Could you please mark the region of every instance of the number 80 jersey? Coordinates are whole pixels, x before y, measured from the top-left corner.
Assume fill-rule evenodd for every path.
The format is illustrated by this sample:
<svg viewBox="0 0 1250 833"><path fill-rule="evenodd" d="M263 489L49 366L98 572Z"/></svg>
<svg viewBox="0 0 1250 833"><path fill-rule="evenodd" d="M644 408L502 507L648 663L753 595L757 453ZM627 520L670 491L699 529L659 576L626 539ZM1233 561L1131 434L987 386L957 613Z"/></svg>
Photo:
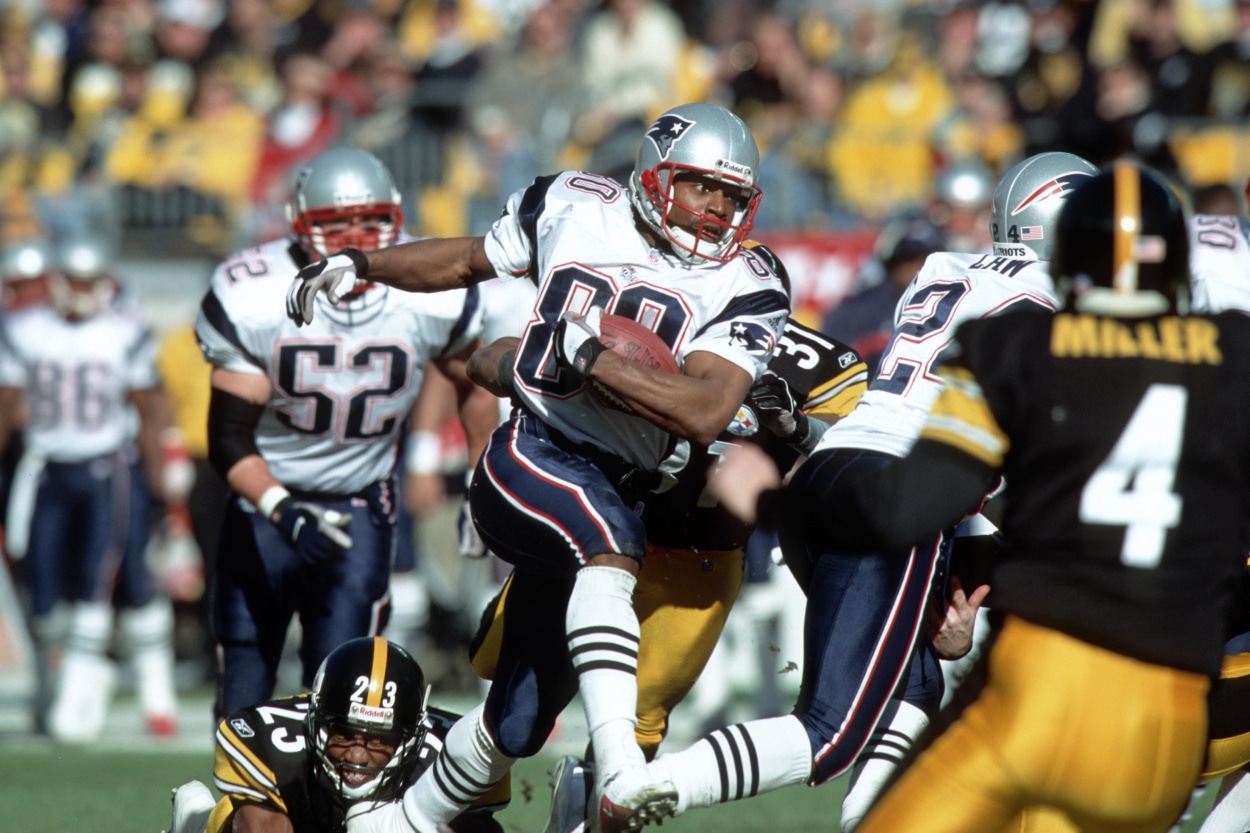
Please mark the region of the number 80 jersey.
<svg viewBox="0 0 1250 833"><path fill-rule="evenodd" d="M285 316L284 296L303 259L301 250L290 240L278 240L238 253L222 263L214 273L196 323L196 336L208 362L233 372L267 375L274 391L254 434L257 446L276 478L293 490L350 495L388 476L394 466L398 438L420 387L427 362L459 352L481 335L482 307L477 288L419 295L375 285L335 306L319 295L315 321L300 328Z"/></svg>
<svg viewBox="0 0 1250 833"><path fill-rule="evenodd" d="M758 378L772 355L789 312L789 299L771 259L744 246L731 261L690 265L649 244L640 232L627 190L610 178L583 173L566 172L541 178L510 197L504 213L485 238L485 252L501 278L527 276L538 288L537 300L516 352L513 388L526 407L570 439L606 450L645 470L655 470L669 445L669 433L642 418L610 409L591 396L580 375L556 364L552 334L563 312L583 314L592 306L639 321L658 335L682 363L692 351L712 352Z"/></svg>

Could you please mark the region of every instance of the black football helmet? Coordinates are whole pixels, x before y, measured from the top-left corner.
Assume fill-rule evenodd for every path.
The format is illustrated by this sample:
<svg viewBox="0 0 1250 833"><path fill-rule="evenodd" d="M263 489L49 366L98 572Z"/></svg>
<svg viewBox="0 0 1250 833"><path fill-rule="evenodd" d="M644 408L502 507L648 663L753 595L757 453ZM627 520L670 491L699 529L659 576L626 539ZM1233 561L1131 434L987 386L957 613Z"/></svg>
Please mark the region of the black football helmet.
<svg viewBox="0 0 1250 833"><path fill-rule="evenodd" d="M307 720L307 733L316 759L312 763L318 780L346 803L367 799L381 801L399 798L417 765L425 733L427 687L422 669L406 650L382 637L362 637L343 643L326 657L315 676ZM394 747L394 753L383 767L369 767L332 759L327 750L329 739L336 734L349 736L362 735L368 740L378 740ZM356 786L343 777L346 771L373 776Z"/></svg>
<svg viewBox="0 0 1250 833"><path fill-rule="evenodd" d="M1121 317L1137 317L1188 311L1189 247L1186 212L1177 193L1162 176L1132 163L1119 161L1078 186L1060 209L1051 267L1058 291L1068 306L1080 312Z"/></svg>

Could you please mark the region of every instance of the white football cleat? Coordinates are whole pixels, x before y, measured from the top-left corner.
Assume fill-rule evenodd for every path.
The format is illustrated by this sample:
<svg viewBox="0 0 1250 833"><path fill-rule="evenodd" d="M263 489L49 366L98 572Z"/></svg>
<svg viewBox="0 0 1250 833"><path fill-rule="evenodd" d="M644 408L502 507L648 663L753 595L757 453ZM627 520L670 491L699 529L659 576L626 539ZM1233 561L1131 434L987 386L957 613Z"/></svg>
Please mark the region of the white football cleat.
<svg viewBox="0 0 1250 833"><path fill-rule="evenodd" d="M202 833L206 830L210 814L217 802L209 788L199 780L193 780L174 789L172 796L172 812L171 825L168 833Z"/></svg>
<svg viewBox="0 0 1250 833"><path fill-rule="evenodd" d="M601 789L597 787L592 796L588 829L591 833L632 833L653 822L659 824L665 818L675 816L678 803L678 795L675 785L670 781L652 781L645 767L631 767L613 776Z"/></svg>

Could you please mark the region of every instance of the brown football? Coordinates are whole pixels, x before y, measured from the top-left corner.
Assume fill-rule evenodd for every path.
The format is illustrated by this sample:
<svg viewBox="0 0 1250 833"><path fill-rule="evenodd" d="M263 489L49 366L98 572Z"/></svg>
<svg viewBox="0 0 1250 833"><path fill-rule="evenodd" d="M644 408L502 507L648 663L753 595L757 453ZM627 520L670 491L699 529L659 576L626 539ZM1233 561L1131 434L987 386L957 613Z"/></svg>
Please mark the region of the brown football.
<svg viewBox="0 0 1250 833"><path fill-rule="evenodd" d="M666 344L653 332L633 319L606 313L602 318L599 339L609 350L631 361L662 372L680 373L681 369L677 359ZM592 394L604 405L628 413L633 413L632 409L617 396L611 389L595 380L591 379L588 386Z"/></svg>
<svg viewBox="0 0 1250 833"><path fill-rule="evenodd" d="M605 313L601 320L601 333L599 339L608 349L631 361L653 369L671 373L681 373L680 365L668 346L652 331L633 319Z"/></svg>

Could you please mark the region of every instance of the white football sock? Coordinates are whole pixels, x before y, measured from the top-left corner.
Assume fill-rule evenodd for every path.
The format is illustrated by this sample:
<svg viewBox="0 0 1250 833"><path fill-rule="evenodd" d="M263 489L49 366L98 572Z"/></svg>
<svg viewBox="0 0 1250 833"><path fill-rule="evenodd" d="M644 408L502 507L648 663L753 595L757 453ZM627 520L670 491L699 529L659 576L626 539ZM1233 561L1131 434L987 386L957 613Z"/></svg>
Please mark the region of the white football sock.
<svg viewBox="0 0 1250 833"><path fill-rule="evenodd" d="M404 814L415 830L433 832L453 819L464 809L490 790L508 771L516 759L506 755L499 749L483 722L484 704L479 704L453 725L436 760L405 793L403 799Z"/></svg>
<svg viewBox="0 0 1250 833"><path fill-rule="evenodd" d="M1250 778L1243 769L1224 776L1224 782L1221 786L1220 794L1199 830L1199 833L1244 833L1250 829ZM1231 781L1232 785L1227 791L1223 788Z"/></svg>
<svg viewBox="0 0 1250 833"><path fill-rule="evenodd" d="M142 607L121 610L118 615L120 635L133 663L141 707L146 716L175 717L177 712L174 682L174 653L173 648L174 622L172 606L167 598L159 596Z"/></svg>
<svg viewBox="0 0 1250 833"><path fill-rule="evenodd" d="M646 767L654 782L671 781L678 790L677 815L695 807L706 807L753 796L810 780L812 766L812 750L807 734L798 718L790 715L757 720L716 730L687 749L676 753L662 755Z"/></svg>
<svg viewBox="0 0 1250 833"><path fill-rule="evenodd" d="M914 744L916 739L929 723L928 717L918 707L893 698L888 704L875 730L854 764L848 788L841 807L840 822L842 833L848 833L855 828L866 814L888 779Z"/></svg>
<svg viewBox="0 0 1250 833"><path fill-rule="evenodd" d="M75 603L72 610L70 628L55 700L49 714L49 729L54 737L65 742L90 742L98 738L103 728L115 678L115 669L106 654L113 621L111 606L107 603Z"/></svg>
<svg viewBox="0 0 1250 833"><path fill-rule="evenodd" d="M597 778L601 784L626 767L645 765L645 758L635 738L637 699L637 663L640 628L631 600L637 579L626 571L617 568L589 566L579 571L569 600L566 617L566 631L573 665L578 674L579 688L596 761Z"/></svg>

